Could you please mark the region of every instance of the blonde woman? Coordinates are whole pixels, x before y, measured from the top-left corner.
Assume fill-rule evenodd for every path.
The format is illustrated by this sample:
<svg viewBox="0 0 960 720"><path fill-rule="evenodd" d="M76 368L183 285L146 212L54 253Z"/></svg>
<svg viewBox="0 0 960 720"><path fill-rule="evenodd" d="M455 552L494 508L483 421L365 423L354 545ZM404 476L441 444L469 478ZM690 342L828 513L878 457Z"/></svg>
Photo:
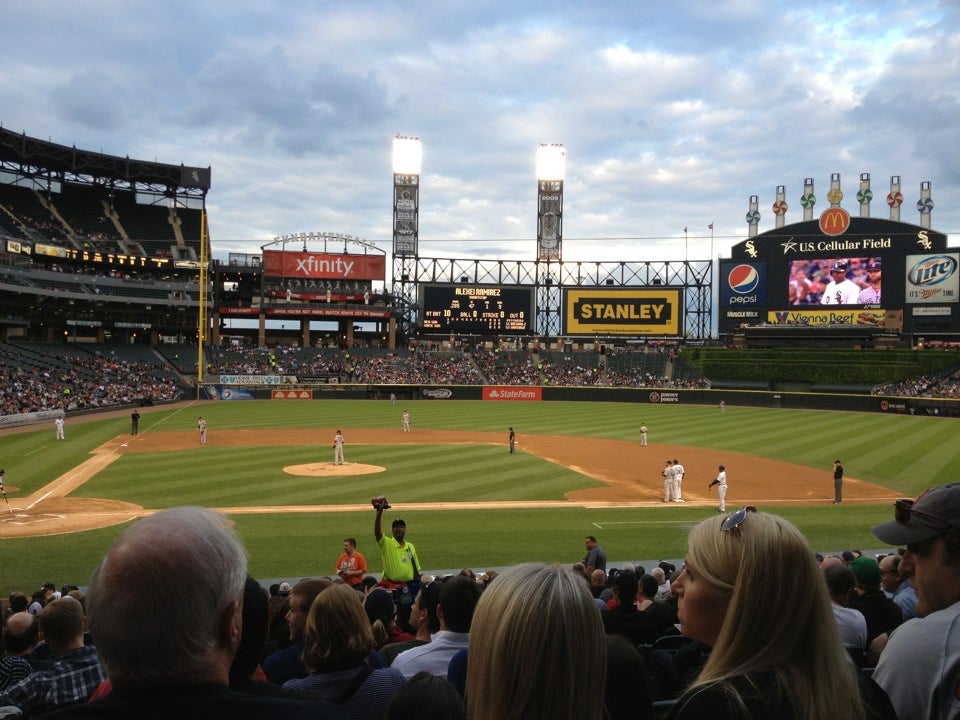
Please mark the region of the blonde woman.
<svg viewBox="0 0 960 720"><path fill-rule="evenodd" d="M466 687L467 717L472 720L598 720L602 717L606 666L606 641L599 611L584 579L564 567L528 564L514 567L499 574L482 595L475 611L470 637Z"/></svg>
<svg viewBox="0 0 960 720"><path fill-rule="evenodd" d="M284 688L309 691L316 694L318 699L337 704L345 708L354 720L379 720L383 717L390 699L404 684L404 677L398 670L391 668L373 669L366 663L375 644L371 628L358 593L347 585L333 585L317 595L310 608L305 627L305 644L302 656L303 663L312 673L305 678L289 680L283 684Z"/></svg>
<svg viewBox="0 0 960 720"><path fill-rule="evenodd" d="M680 698L668 717L673 720L708 717L712 720L770 718L805 720L862 720L866 717L854 667L840 641L823 574L805 537L787 520L749 508L703 521L690 532L685 566L671 586L677 597L682 634L713 647L712 653L691 687Z"/></svg>

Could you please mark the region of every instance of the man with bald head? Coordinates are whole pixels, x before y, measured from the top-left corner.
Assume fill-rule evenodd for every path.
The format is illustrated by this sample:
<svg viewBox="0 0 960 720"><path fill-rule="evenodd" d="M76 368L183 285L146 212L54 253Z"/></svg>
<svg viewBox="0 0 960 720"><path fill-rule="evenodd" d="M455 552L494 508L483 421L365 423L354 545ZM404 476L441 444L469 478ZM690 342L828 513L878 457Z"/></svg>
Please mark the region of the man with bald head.
<svg viewBox="0 0 960 720"><path fill-rule="evenodd" d="M50 718L76 718L166 720L176 717L229 717L233 720L332 718L348 718L344 710L326 703L245 694L228 688L230 668L241 639L243 594L247 573L246 552L225 515L200 507L178 507L156 513L134 523L114 543L92 578L87 598L91 634L98 648L113 689L110 693L89 703L54 712Z"/></svg>
<svg viewBox="0 0 960 720"><path fill-rule="evenodd" d="M67 597L50 602L43 610L38 621L43 638L57 657L56 663L48 670L32 673L0 694L0 706L17 706L25 716L37 715L63 707L86 702L104 679L96 648L84 645L85 620L82 607L76 599Z"/></svg>
<svg viewBox="0 0 960 720"><path fill-rule="evenodd" d="M39 623L36 616L24 610L13 614L7 619L3 640L3 653L8 657L20 657L30 664L33 671L49 669L55 663L51 659L37 657L35 651L40 641Z"/></svg>
<svg viewBox="0 0 960 720"><path fill-rule="evenodd" d="M35 670L30 663L17 652L11 653L9 648L13 647L16 651L25 646L25 652L30 652L37 644L37 633L33 632L33 640L32 644L24 646L21 637L21 631L24 626L22 618L18 619L18 615L24 616L30 624L35 623L35 618L27 612L13 614L8 621L4 622L2 630L3 640L3 652L0 656L0 693L26 677ZM8 625L11 620L15 623L16 632L12 635Z"/></svg>

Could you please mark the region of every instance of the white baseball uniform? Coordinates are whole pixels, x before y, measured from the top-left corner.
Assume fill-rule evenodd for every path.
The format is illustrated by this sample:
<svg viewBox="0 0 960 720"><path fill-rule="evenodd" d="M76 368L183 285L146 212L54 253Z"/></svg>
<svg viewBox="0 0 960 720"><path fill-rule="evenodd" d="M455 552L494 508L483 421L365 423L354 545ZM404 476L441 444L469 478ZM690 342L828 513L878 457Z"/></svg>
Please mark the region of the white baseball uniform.
<svg viewBox="0 0 960 720"><path fill-rule="evenodd" d="M685 469L679 462L675 462L673 466L673 498L674 502L684 502L682 499L682 482Z"/></svg>
<svg viewBox="0 0 960 720"><path fill-rule="evenodd" d="M858 304L858 297L861 289L857 284L848 279L844 279L841 283L832 280L827 286L820 300L821 304L826 305L837 305Z"/></svg>
<svg viewBox="0 0 960 720"><path fill-rule="evenodd" d="M725 470L721 470L716 479L718 483L719 509L720 513L725 511L725 500L727 489L727 479Z"/></svg>
<svg viewBox="0 0 960 720"><path fill-rule="evenodd" d="M343 454L344 438L341 432L337 432L334 439L333 450L334 448L334 463L337 465L344 464L344 456Z"/></svg>

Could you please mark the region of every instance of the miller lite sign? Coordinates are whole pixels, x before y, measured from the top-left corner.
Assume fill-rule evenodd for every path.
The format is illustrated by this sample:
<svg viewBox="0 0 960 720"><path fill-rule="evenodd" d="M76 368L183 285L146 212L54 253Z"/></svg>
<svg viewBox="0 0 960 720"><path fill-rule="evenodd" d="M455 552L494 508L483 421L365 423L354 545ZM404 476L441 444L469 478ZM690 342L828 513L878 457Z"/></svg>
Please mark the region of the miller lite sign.
<svg viewBox="0 0 960 720"><path fill-rule="evenodd" d="M960 294L960 266L957 255L952 252L933 255L907 255L905 264L906 276L905 290L906 302L911 304L928 303L956 303Z"/></svg>
<svg viewBox="0 0 960 720"><path fill-rule="evenodd" d="M767 301L767 268L765 262L752 262L748 263L720 263L720 307L766 306Z"/></svg>

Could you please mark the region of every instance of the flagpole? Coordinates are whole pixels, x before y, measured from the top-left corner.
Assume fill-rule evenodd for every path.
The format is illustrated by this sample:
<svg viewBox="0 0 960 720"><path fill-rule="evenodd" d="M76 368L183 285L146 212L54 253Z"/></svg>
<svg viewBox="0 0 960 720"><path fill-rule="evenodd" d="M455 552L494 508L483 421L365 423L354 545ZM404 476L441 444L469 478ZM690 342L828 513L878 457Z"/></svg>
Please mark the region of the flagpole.
<svg viewBox="0 0 960 720"><path fill-rule="evenodd" d="M688 255L688 230L687 226L684 227L685 243L685 261L689 260Z"/></svg>

